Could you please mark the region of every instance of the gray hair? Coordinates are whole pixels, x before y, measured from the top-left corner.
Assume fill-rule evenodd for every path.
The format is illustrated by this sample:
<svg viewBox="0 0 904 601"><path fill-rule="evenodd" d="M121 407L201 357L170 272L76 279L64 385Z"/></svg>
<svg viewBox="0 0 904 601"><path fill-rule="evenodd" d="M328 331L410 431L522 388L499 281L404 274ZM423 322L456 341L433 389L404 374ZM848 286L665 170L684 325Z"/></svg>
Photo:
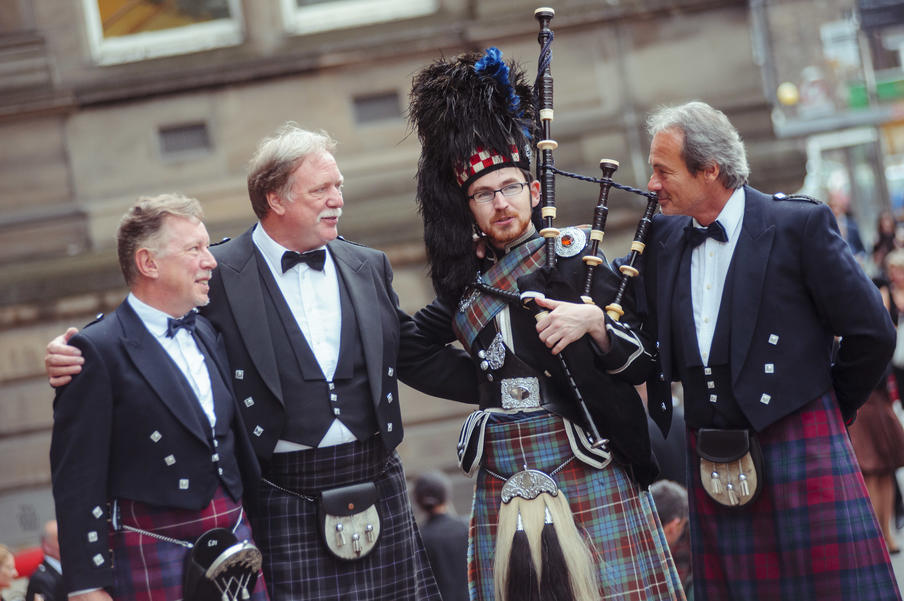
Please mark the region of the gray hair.
<svg viewBox="0 0 904 601"><path fill-rule="evenodd" d="M337 144L325 131L313 132L300 128L295 122L289 121L280 127L273 135L262 140L249 163L249 171L247 180L249 195L252 207L257 217L262 218L268 213L269 207L267 194L275 191L283 198L291 200L289 194L292 184L291 175L307 156L324 152L333 153Z"/></svg>
<svg viewBox="0 0 904 601"><path fill-rule="evenodd" d="M132 285L138 274L134 259L135 254L141 247L159 250L160 236L165 217L171 216L203 220L203 211L198 200L176 193L169 193L151 197L141 197L122 217L116 235L118 260L127 285Z"/></svg>
<svg viewBox="0 0 904 601"><path fill-rule="evenodd" d="M651 137L665 130L675 129L681 131L684 135L682 154L689 171L694 174L716 163L719 167L719 180L726 189L736 189L746 184L749 176L749 167L744 146L739 134L724 113L703 102L693 101L680 106L662 107L650 115L647 120L647 130Z"/></svg>

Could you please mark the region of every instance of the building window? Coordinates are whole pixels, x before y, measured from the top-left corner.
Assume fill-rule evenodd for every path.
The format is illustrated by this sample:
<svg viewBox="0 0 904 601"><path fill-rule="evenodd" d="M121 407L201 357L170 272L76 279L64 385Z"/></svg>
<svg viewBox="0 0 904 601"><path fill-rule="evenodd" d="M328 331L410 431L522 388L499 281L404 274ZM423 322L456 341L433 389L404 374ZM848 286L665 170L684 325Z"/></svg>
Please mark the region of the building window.
<svg viewBox="0 0 904 601"><path fill-rule="evenodd" d="M398 120L402 117L400 106L399 97L397 92L390 92L379 94L356 97L353 99L355 119L358 124L368 124L390 120Z"/></svg>
<svg viewBox="0 0 904 601"><path fill-rule="evenodd" d="M286 28L290 32L300 34L311 33L348 28L431 14L437 10L439 0L281 0Z"/></svg>
<svg viewBox="0 0 904 601"><path fill-rule="evenodd" d="M240 0L83 0L92 57L97 64L104 65L118 64L200 51L239 44L242 40Z"/></svg>
<svg viewBox="0 0 904 601"><path fill-rule="evenodd" d="M163 157L168 159L183 158L190 156L195 156L209 152L211 148L211 143L206 122L168 126L161 126L158 131L161 153Z"/></svg>

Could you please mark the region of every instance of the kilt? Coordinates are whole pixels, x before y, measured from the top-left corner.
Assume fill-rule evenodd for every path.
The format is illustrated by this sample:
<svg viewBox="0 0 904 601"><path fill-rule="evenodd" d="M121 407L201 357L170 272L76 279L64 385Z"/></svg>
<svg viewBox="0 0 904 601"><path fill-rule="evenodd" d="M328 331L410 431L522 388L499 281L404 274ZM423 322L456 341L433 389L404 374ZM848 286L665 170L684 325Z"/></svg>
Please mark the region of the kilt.
<svg viewBox="0 0 904 601"><path fill-rule="evenodd" d="M588 537L596 556L602 599L627 601L684 600L684 594L649 492L639 490L623 468L614 462L600 470L574 460L552 477L569 501L578 530ZM503 481L489 474L487 469L507 478L521 470L523 465L549 474L573 455L561 418L545 412L495 414L486 426L483 465L477 476L469 534L468 563L470 598L474 600L492 601L494 597L493 567L496 539L495 535Z"/></svg>
<svg viewBox="0 0 904 601"><path fill-rule="evenodd" d="M695 601L720 601L728 599L743 601L776 600L803 601L860 600L901 600L886 548L834 396L828 393L757 434L764 454L765 483L760 496L750 507L738 510L724 507L711 500L702 488L698 466L689 464L690 484L689 505ZM695 435L688 430L689 459L695 457Z"/></svg>
<svg viewBox="0 0 904 601"><path fill-rule="evenodd" d="M114 581L111 595L115 601L177 601L182 599L183 565L189 549L176 543L159 540L141 533L119 530L110 532L110 542L113 555L113 567ZM252 540L251 530L239 504L235 503L221 487L206 508L200 511L160 507L129 500L117 500L119 519L122 524L171 538L193 542L205 532L213 528L233 529L240 518L241 520L234 532L239 540ZM253 601L268 601L263 579L259 576L252 597Z"/></svg>
<svg viewBox="0 0 904 601"><path fill-rule="evenodd" d="M321 490L367 481L375 481L380 497L378 506L382 521L380 538L373 552L358 561L341 561L327 551L318 526L316 503L285 492L262 482L258 488L256 509L252 521L258 543L264 556L263 570L272 599L276 601L349 600L369 601L382 600L441 600L411 509L403 469L397 454L386 450L379 435L364 441L288 453L274 454L264 477L281 487L313 497Z"/></svg>

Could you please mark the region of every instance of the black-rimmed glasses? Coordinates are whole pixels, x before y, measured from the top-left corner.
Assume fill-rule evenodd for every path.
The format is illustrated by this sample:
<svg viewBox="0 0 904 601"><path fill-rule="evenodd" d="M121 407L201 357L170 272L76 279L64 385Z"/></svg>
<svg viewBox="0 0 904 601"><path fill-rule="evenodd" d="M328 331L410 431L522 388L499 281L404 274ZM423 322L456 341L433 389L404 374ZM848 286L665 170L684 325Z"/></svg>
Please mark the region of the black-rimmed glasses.
<svg viewBox="0 0 904 601"><path fill-rule="evenodd" d="M479 204L491 203L495 197L496 193L500 193L505 197L514 197L521 193L524 187L530 184L526 182L517 182L504 185L501 189L489 190L481 190L467 197Z"/></svg>

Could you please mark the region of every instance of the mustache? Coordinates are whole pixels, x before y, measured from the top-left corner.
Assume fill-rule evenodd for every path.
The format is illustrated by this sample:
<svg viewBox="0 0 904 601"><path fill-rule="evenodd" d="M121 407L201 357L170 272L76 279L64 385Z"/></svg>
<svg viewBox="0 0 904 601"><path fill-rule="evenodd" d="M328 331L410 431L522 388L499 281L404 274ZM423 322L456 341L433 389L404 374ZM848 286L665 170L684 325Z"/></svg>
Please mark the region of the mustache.
<svg viewBox="0 0 904 601"><path fill-rule="evenodd" d="M332 209L326 209L318 215L318 220L326 218L337 218L341 217L342 213L342 208L334 208Z"/></svg>

